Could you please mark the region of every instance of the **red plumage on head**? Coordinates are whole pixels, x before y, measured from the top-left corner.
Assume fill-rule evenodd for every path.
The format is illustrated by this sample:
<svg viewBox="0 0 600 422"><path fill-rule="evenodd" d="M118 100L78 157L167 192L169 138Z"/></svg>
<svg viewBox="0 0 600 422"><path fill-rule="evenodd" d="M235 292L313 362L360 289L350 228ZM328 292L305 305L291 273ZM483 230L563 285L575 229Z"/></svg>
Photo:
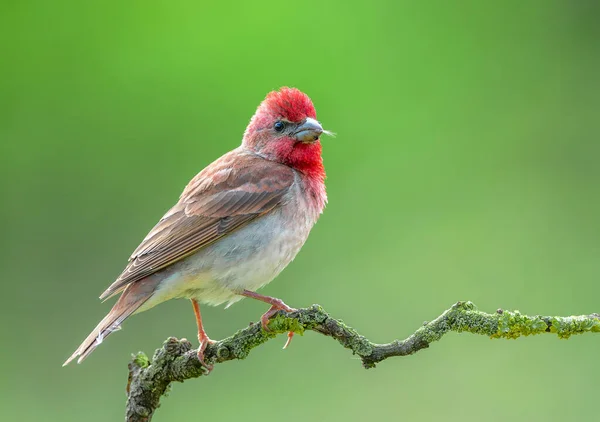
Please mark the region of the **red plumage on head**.
<svg viewBox="0 0 600 422"><path fill-rule="evenodd" d="M283 87L278 91L273 91L268 94L258 107L246 130L245 137L251 137L256 131L269 126L278 120L285 120L295 123L299 123L308 117L316 119L316 111L310 98L306 94L295 88Z"/></svg>
<svg viewBox="0 0 600 422"><path fill-rule="evenodd" d="M259 107L257 113L265 112L274 117L278 117L293 122L300 122L308 117L316 119L316 111L310 98L306 94L295 88L283 87L278 91L270 92Z"/></svg>

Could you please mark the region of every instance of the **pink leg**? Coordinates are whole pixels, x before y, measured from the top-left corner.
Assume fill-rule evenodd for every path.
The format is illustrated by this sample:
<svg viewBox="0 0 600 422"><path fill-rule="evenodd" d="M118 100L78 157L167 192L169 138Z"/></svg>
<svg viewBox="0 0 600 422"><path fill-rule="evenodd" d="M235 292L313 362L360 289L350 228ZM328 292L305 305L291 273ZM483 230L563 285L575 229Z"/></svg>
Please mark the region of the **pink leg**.
<svg viewBox="0 0 600 422"><path fill-rule="evenodd" d="M208 344L212 344L216 342L210 339L205 331L202 323L202 319L198 302L194 299L191 300L195 315L198 329L198 338L200 345L197 353L198 359L203 366L208 369L209 373L213 370L214 365L209 365L205 363L204 358L204 351Z"/></svg>
<svg viewBox="0 0 600 422"><path fill-rule="evenodd" d="M294 311L297 309L292 308L287 305L280 299L262 295L248 290L243 290L240 294L246 297L253 298L271 305L271 307L261 317L261 323L262 327L265 331L269 331L268 324L271 317L279 311L282 310L289 313ZM285 344L283 348L285 349L290 343L294 334L291 330L288 334L288 339Z"/></svg>

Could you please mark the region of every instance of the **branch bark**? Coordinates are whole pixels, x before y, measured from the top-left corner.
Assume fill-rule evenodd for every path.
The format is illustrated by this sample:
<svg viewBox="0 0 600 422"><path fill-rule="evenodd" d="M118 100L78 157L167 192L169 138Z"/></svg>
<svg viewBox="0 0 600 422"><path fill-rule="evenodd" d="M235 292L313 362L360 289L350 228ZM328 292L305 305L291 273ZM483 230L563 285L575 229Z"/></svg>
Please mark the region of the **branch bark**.
<svg viewBox="0 0 600 422"><path fill-rule="evenodd" d="M424 349L450 331L480 334L495 338L515 339L519 337L547 333L553 333L564 339L587 332L600 332L600 314L564 317L523 315L518 311L504 311L500 309L492 314L479 311L471 302L458 302L431 322L426 322L405 340L382 344L373 343L340 320L332 318L317 304L288 314L280 312L271 319L268 332L264 331L259 323L253 324L229 337L208 346L205 351L205 359L208 364L216 364L236 359L245 359L252 349L281 334L291 331L302 335L306 330L312 330L337 340L341 345L360 357L365 368L374 368L377 363L394 356L406 356ZM191 343L184 339L168 338L162 347L156 350L151 361L142 351L135 355L129 365L129 377L127 389L126 422L150 421L159 404L160 398L174 381L180 382L206 374L206 369L201 366Z"/></svg>

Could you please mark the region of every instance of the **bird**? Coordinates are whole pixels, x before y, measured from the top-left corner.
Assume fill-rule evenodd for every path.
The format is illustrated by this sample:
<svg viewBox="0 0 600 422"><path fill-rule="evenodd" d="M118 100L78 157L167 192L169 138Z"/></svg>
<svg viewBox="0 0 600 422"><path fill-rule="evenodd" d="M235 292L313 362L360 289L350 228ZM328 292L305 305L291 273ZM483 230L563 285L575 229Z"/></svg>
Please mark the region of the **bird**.
<svg viewBox="0 0 600 422"><path fill-rule="evenodd" d="M267 94L254 113L243 135L241 145L220 157L197 174L186 186L175 205L161 218L131 255L123 273L99 296L102 301L121 294L111 310L66 361L63 366L76 359L80 364L112 333L120 329L123 322L132 315L140 313L170 299L185 298L191 301L197 325L199 346L197 353L200 363L210 371L213 367L204 361L204 350L212 343L203 326L200 305L230 305L246 297L264 302L271 306L260 318L263 329L268 330L269 319L278 311L291 312L296 311L279 299L255 292L270 282L294 259L304 244L326 205L325 172L322 156L321 134L331 135L317 119L315 108L309 96L296 88L283 87ZM289 333L287 345L293 333Z"/></svg>

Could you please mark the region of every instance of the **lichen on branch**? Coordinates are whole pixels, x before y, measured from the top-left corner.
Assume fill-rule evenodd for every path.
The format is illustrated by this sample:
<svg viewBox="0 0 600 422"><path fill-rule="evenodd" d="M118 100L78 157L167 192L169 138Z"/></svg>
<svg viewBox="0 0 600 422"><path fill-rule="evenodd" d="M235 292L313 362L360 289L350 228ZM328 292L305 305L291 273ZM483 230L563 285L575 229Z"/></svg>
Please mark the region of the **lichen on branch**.
<svg viewBox="0 0 600 422"><path fill-rule="evenodd" d="M292 331L300 335L308 330L317 332L335 339L344 347L360 357L365 368L374 368L376 364L392 356L406 356L424 349L450 331L485 335L491 338L515 339L519 337L547 333L553 333L566 340L572 335L590 332L600 332L600 314L564 317L523 315L518 311L506 311L499 309L492 314L479 311L472 302L458 302L435 319L424 324L406 339L384 344L373 343L340 320L331 318L318 304L289 313L279 312L270 320L269 331L263 330L260 323L255 323L227 338L210 345L206 348L204 357L207 364L216 364L236 359L245 359L252 349L279 335ZM195 378L207 373L198 360L196 351L190 342L184 339L168 338L150 360L142 351L134 356L129 365L129 378L127 388L126 422L150 421L159 404L160 398L167 390L171 382Z"/></svg>

